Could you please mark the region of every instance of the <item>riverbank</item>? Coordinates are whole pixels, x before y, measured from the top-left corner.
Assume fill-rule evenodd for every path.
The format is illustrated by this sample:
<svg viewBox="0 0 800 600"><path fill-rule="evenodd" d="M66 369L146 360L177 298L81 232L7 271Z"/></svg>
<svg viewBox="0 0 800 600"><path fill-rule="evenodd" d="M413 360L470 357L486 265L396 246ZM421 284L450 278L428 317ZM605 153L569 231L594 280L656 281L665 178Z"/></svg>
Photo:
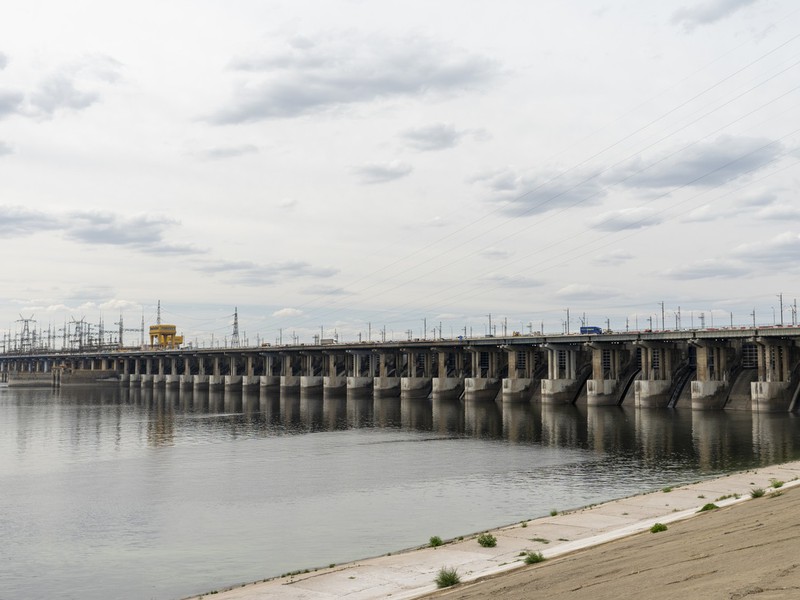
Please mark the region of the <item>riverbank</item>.
<svg viewBox="0 0 800 600"><path fill-rule="evenodd" d="M430 595L431 599L464 600L490 598L513 600L545 597L549 600L673 600L677 598L693 598L735 600L753 597L762 600L787 600L800 597L800 558L797 553L800 530L800 488L793 486L772 493L760 499L706 512L693 518L671 524L666 531L655 534L645 532L505 574L488 577Z"/></svg>
<svg viewBox="0 0 800 600"><path fill-rule="evenodd" d="M430 594L450 598L479 598L496 595L511 599L530 597L536 592L571 594L570 598L623 599L627 591L638 597L659 598L653 590L662 590L671 597L683 593L690 597L740 598L758 588L779 591L759 598L787 598L780 590L799 585L800 566L795 551L800 512L800 463L796 461L618 500L495 530L496 547L482 548L473 535L435 548L422 548L233 588L214 595L218 600L255 600L265 598L309 599L356 598L415 598ZM434 580L441 567L457 568L463 583L454 589L437 592ZM548 560L538 565L524 566L522 553L541 552ZM740 595L719 595L720 584L729 580ZM655 535L647 532L655 522L666 524L669 530ZM768 498L749 500L753 488L766 489ZM698 514L699 507L712 502L720 509ZM550 584L541 583L542 573L555 573ZM785 482L780 489L772 489L776 482ZM761 585L769 579L775 584L771 587ZM590 577L586 568L595 569ZM602 552L594 551L602 543Z"/></svg>

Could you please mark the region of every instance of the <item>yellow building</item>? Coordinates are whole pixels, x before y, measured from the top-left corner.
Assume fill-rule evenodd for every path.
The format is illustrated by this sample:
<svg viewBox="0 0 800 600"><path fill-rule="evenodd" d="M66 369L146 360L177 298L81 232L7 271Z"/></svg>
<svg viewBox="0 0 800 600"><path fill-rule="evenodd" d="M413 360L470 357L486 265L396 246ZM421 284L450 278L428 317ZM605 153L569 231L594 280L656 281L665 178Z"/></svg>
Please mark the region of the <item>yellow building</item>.
<svg viewBox="0 0 800 600"><path fill-rule="evenodd" d="M176 335L176 326L171 324L159 324L150 326L149 330L150 340L150 345L155 347L164 348L178 348L183 342L183 336Z"/></svg>

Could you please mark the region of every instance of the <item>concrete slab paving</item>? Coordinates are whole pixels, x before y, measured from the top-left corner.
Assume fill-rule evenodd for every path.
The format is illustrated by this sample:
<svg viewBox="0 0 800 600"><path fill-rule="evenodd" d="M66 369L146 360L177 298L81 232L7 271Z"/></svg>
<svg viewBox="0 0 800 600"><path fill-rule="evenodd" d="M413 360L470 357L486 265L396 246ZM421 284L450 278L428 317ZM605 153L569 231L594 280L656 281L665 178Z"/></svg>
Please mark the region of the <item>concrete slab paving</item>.
<svg viewBox="0 0 800 600"><path fill-rule="evenodd" d="M335 598L347 598L353 600L371 600L380 598L407 599L423 596L436 590L434 580L441 567L456 567L464 582L518 568L522 563L520 552L525 550L540 551L547 559L647 530L656 522L669 523L693 517L704 504L713 502L721 506L747 501L753 488L775 491L771 487L776 480L788 487L800 485L800 461L790 463L752 470L674 488L668 492L661 490L526 522L526 527L516 524L492 531L498 541L494 548L481 548L473 535L437 548L422 548L354 562L311 573L283 577L230 589L214 594L215 600L260 600L266 598L280 598L290 600L329 600ZM536 542L533 538L542 538L550 542Z"/></svg>

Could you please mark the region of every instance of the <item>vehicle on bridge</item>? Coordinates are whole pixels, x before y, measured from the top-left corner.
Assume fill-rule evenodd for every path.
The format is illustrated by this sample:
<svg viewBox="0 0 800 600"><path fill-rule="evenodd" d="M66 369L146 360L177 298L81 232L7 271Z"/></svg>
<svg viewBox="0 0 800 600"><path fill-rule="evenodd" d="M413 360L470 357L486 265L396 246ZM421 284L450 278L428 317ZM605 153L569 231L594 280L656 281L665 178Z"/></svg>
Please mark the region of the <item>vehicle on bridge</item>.
<svg viewBox="0 0 800 600"><path fill-rule="evenodd" d="M580 334L601 334L603 333L601 328L596 326L580 326Z"/></svg>

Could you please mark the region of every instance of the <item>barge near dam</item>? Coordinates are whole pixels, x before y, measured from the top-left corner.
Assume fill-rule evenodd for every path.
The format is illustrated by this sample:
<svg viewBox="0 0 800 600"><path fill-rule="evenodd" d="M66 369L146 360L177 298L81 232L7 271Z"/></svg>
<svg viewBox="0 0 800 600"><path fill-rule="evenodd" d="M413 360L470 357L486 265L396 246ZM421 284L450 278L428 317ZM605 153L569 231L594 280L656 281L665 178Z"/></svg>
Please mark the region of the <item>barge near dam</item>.
<svg viewBox="0 0 800 600"><path fill-rule="evenodd" d="M149 346L62 351L29 350L0 353L0 377L11 386L56 386L104 382L133 387L161 387L186 389L269 390L290 393L372 393L377 397L434 398L458 398L567 404L584 401L589 405L633 405L637 407L690 407L695 410L796 411L800 389L800 327L789 326L661 331L611 332L553 335L537 335L377 342L302 344L232 348L182 348L180 337L165 329L152 338Z"/></svg>

